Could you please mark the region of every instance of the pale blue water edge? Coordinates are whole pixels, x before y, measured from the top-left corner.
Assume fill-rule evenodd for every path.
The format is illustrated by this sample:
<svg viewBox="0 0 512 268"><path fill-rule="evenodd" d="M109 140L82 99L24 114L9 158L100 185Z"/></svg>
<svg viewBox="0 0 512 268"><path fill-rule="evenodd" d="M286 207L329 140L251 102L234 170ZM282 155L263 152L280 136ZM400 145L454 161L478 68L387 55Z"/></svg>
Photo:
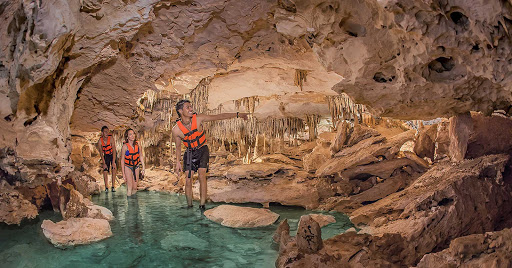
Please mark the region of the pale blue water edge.
<svg viewBox="0 0 512 268"><path fill-rule="evenodd" d="M295 235L298 221L301 215L312 213L332 214L338 222L322 227L322 237L325 239L343 232L352 226L347 216L340 213L332 213L314 212L295 207L271 205L270 209L280 215L279 221L270 226L250 229L235 229L222 226L207 219L198 208L198 203L194 201L194 209L185 209L186 198L181 195L153 192L138 192L135 198L126 198L124 186L115 193L101 194L93 197L93 202L110 209L116 218L110 225L114 236L96 243L68 248L63 250L53 247L45 238L40 227L43 219L61 220L61 214L44 210L35 221L25 222L20 227L14 226L0 225L0 267L159 267L275 267L275 261L278 255L278 247L272 243L272 235L282 219L287 218L291 229L291 236ZM208 203L207 209L220 205L220 203ZM256 204L245 206L260 207Z"/></svg>

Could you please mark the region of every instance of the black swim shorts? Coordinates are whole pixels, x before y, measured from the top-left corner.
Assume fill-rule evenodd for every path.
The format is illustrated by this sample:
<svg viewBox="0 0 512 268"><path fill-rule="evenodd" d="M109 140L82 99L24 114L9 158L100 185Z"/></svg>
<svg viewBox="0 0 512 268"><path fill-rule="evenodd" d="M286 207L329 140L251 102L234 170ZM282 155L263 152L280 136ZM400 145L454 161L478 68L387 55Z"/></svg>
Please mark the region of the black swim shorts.
<svg viewBox="0 0 512 268"><path fill-rule="evenodd" d="M110 169L113 159L113 155L111 154L105 154L104 157L105 163L107 167L107 168L104 169L104 171L110 171Z"/></svg>
<svg viewBox="0 0 512 268"><path fill-rule="evenodd" d="M191 157L192 155L191 164L191 168L188 162L188 150L186 150L184 155L183 158L183 170L186 171L191 170L195 172L200 168L204 168L208 169L209 159L209 149L207 145L205 145L200 148L196 150L192 150Z"/></svg>

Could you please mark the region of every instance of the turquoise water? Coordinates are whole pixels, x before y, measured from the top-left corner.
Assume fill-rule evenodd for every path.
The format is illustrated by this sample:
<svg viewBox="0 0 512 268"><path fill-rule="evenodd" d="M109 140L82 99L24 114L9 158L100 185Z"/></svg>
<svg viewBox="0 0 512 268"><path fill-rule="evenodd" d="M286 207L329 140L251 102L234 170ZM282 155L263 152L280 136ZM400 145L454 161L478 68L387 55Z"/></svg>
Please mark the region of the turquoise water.
<svg viewBox="0 0 512 268"><path fill-rule="evenodd" d="M270 226L251 229L235 229L222 226L209 220L203 216L196 201L191 209L184 208L186 201L185 196L172 194L153 192L138 192L136 197L126 198L124 186L115 193L101 194L93 197L93 203L110 208L116 219L110 223L114 236L97 243L61 249L55 248L47 241L39 227L44 219L61 220L60 214L49 211L42 212L37 219L18 226L0 225L0 267L89 267L93 266L108 267L275 267L274 263L278 255L277 246L273 244L271 238L279 222L284 218L288 218L291 230L291 236L295 235L299 216L313 212L296 207L272 206L269 208L280 215L278 222ZM352 226L346 215L338 213L328 213L336 217L337 222L322 228L322 235L324 239L343 232ZM220 205L209 203L207 209Z"/></svg>

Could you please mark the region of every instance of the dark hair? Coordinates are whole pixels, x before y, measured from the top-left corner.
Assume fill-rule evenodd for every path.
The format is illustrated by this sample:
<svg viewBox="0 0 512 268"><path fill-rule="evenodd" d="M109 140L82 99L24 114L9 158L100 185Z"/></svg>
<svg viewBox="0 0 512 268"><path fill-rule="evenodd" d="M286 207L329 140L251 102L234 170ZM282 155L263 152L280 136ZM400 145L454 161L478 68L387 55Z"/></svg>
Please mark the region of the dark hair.
<svg viewBox="0 0 512 268"><path fill-rule="evenodd" d="M176 109L176 111L179 117L181 118L181 114L177 111L180 109L182 109L185 103L192 103L189 100L185 99L178 101L175 107Z"/></svg>
<svg viewBox="0 0 512 268"><path fill-rule="evenodd" d="M101 133L102 132L106 129L108 129L108 127L107 126L103 126L101 129Z"/></svg>
<svg viewBox="0 0 512 268"><path fill-rule="evenodd" d="M128 133L130 130L133 131L136 136L135 135L134 145L137 141L137 133L131 128L130 128L126 130L124 134L125 143L128 143Z"/></svg>

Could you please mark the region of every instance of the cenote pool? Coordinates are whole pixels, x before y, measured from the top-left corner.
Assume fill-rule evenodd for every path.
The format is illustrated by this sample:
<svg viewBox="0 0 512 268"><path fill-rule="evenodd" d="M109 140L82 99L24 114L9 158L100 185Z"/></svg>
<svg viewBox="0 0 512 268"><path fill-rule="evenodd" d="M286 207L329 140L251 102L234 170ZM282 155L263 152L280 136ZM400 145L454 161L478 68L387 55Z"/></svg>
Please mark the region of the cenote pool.
<svg viewBox="0 0 512 268"><path fill-rule="evenodd" d="M126 198L125 188L121 187L116 193L102 193L93 197L93 202L110 209L116 218L111 224L113 236L100 242L63 249L56 248L47 241L39 227L44 219L61 220L60 214L44 210L35 221L25 222L20 226L0 225L0 267L92 267L175 267L275 267L274 263L278 255L277 246L272 244L272 236L279 222L284 218L288 218L291 230L291 236L295 235L298 221L301 215L313 213L297 207L271 206L270 209L280 215L280 219L273 225L255 229L234 229L212 222L202 215L196 201L192 209L184 208L186 201L185 196L158 192L138 192L136 197ZM338 222L322 227L322 235L324 239L343 232L352 226L347 216L339 213L328 213L335 217ZM209 203L207 209L220 205ZM255 204L246 206L260 207Z"/></svg>

